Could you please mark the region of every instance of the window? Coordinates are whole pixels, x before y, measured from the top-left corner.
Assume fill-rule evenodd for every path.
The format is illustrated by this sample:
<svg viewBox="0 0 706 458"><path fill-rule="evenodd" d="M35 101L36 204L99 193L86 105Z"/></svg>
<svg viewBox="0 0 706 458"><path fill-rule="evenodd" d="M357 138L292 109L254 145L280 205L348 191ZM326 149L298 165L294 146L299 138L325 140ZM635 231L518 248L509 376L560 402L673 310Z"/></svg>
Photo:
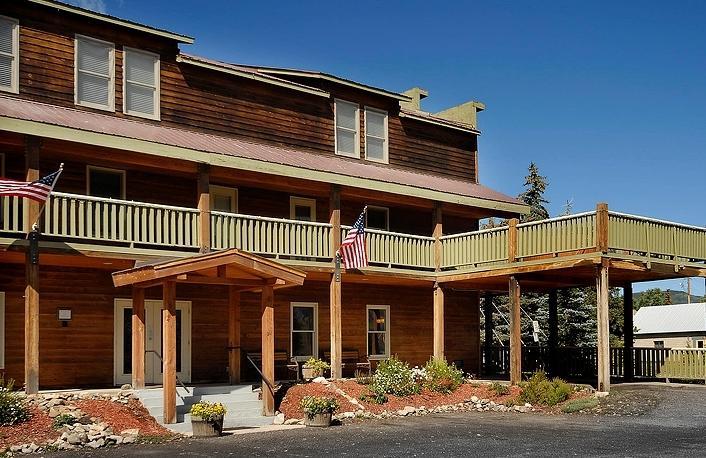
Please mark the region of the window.
<svg viewBox="0 0 706 458"><path fill-rule="evenodd" d="M291 353L292 357L298 360L307 360L308 358L318 356L318 315L317 310L318 304L314 303L291 303L291 340Z"/></svg>
<svg viewBox="0 0 706 458"><path fill-rule="evenodd" d="M336 154L349 157L359 158L360 154L359 150L360 146L359 135L359 110L357 104L339 100L335 100L335 148Z"/></svg>
<svg viewBox="0 0 706 458"><path fill-rule="evenodd" d="M3 16L0 16L0 90L16 93L19 93L19 25L18 20Z"/></svg>
<svg viewBox="0 0 706 458"><path fill-rule="evenodd" d="M365 107L365 156L366 160L385 163L388 163L388 131L387 112Z"/></svg>
<svg viewBox="0 0 706 458"><path fill-rule="evenodd" d="M160 116L160 60L158 55L130 48L124 47L123 82L123 113L158 120Z"/></svg>
<svg viewBox="0 0 706 458"><path fill-rule="evenodd" d="M75 46L75 103L78 105L110 111L114 111L114 45L109 43L82 36L77 36Z"/></svg>
<svg viewBox="0 0 706 458"><path fill-rule="evenodd" d="M212 211L218 211L232 213L238 213L238 198L237 189L228 187L211 185L209 189L210 197L210 207Z"/></svg>
<svg viewBox="0 0 706 458"><path fill-rule="evenodd" d="M389 306L368 305L367 308L367 352L370 359L384 359L388 358L390 353L389 330L390 323L389 320Z"/></svg>
<svg viewBox="0 0 706 458"><path fill-rule="evenodd" d="M314 199L298 197L290 197L290 219L302 221L316 222L316 200Z"/></svg>
<svg viewBox="0 0 706 458"><path fill-rule="evenodd" d="M389 209L385 207L368 206L366 214L366 227L368 228L389 231Z"/></svg>
<svg viewBox="0 0 706 458"><path fill-rule="evenodd" d="M87 166L87 194L91 196L106 198L121 199L125 199L125 171L98 167Z"/></svg>
<svg viewBox="0 0 706 458"><path fill-rule="evenodd" d="M5 157L4 153L0 153L0 177L5 177Z"/></svg>
<svg viewBox="0 0 706 458"><path fill-rule="evenodd" d="M699 340L695 343L697 344L697 348L704 348L704 342L703 340Z"/></svg>
<svg viewBox="0 0 706 458"><path fill-rule="evenodd" d="M664 348L664 341L654 341L654 348Z"/></svg>

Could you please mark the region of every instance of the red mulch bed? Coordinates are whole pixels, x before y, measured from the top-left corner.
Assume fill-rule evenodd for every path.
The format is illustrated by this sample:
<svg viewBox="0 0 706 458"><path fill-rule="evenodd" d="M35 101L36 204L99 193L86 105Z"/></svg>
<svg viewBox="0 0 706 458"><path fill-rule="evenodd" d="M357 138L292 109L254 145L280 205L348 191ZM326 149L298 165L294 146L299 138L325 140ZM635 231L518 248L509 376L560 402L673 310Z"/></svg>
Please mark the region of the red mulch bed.
<svg viewBox="0 0 706 458"><path fill-rule="evenodd" d="M55 440L61 435L52 428L53 420L44 412L35 407L31 407L31 416L30 420L16 425L8 426L0 426L0 450L4 449L13 445L19 445L33 442L36 444L40 444Z"/></svg>
<svg viewBox="0 0 706 458"><path fill-rule="evenodd" d="M115 434L119 434L123 431L129 429L139 429L139 436L168 436L173 434L170 431L158 424L149 414L139 401L131 399L127 405L117 403L106 400L86 400L74 402L76 406L89 416L98 418L111 426Z"/></svg>
<svg viewBox="0 0 706 458"><path fill-rule="evenodd" d="M300 406L301 399L306 396L324 396L336 398L340 405L339 412L355 411L359 408L342 396L334 391L333 384L327 385L316 383L307 383L305 384L298 384L293 386L288 389L279 407L280 412L284 413L285 418L303 418L304 414Z"/></svg>

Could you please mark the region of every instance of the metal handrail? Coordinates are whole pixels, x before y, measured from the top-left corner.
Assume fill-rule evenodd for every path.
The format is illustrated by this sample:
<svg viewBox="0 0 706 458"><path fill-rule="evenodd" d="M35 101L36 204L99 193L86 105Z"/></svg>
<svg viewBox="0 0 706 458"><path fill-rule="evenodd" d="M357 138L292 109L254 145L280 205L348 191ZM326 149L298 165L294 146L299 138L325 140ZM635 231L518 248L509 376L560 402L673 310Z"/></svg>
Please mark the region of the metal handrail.
<svg viewBox="0 0 706 458"><path fill-rule="evenodd" d="M246 358L255 369L261 377L261 378L265 383L268 387L272 395L274 396L275 392L275 387L273 383L265 376L257 365L251 357L249 353L246 352L245 355Z"/></svg>
<svg viewBox="0 0 706 458"><path fill-rule="evenodd" d="M160 360L162 364L163 367L164 365L164 361L160 353L159 353L155 350L147 350L146 349L145 354L150 353L154 353ZM179 377L175 375L176 380L179 385L186 390L187 393L192 394L189 390L179 378Z"/></svg>

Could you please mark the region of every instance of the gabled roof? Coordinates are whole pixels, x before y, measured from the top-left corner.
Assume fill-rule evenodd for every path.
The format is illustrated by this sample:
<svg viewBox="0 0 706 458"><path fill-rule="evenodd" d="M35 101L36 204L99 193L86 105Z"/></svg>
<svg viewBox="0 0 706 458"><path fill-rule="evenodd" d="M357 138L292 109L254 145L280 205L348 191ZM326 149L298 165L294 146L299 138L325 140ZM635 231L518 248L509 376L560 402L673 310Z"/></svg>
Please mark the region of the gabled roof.
<svg viewBox="0 0 706 458"><path fill-rule="evenodd" d="M641 307L636 313L634 317L634 325L637 329L636 336L651 334L685 333L690 332L706 333L706 303L692 303L690 304L682 304L658 306L651 306Z"/></svg>
<svg viewBox="0 0 706 458"><path fill-rule="evenodd" d="M128 20L102 13L97 12L55 0L27 0L31 3L53 8L81 16L132 29L158 36L174 40L180 43L191 44L194 42L194 38L162 29L156 28Z"/></svg>

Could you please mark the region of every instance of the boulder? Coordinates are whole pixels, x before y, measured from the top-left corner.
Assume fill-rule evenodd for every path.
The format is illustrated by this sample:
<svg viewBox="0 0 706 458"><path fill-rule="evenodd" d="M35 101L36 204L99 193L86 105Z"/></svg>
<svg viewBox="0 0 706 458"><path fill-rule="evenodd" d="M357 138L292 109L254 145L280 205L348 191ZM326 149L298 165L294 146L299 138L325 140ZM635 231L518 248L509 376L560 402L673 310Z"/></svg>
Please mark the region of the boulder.
<svg viewBox="0 0 706 458"><path fill-rule="evenodd" d="M285 417L283 413L279 413L274 417L273 424L276 425L280 425L284 424L285 420Z"/></svg>

